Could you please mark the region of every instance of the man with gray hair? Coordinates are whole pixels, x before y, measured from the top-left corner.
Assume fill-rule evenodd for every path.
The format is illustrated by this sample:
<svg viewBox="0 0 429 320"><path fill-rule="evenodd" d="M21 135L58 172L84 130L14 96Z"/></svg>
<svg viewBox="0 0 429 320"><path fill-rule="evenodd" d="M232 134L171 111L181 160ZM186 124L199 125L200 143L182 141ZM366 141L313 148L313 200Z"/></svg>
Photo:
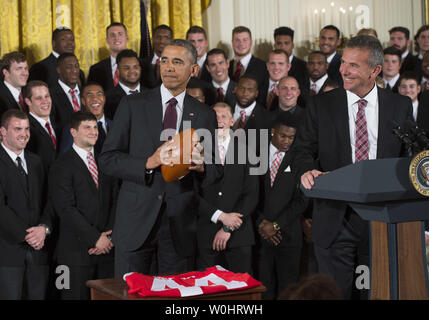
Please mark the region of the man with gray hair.
<svg viewBox="0 0 429 320"><path fill-rule="evenodd" d="M335 89L323 95L315 96L309 105L297 136L295 148L297 154L291 168L297 175L306 189L311 189L317 182L317 177L339 168L364 160L397 157L401 155L401 142L392 133L392 129L397 126L403 127L406 121L412 118L412 107L411 100L376 86L375 80L382 68L383 60L383 48L378 40L370 36L358 36L348 41L342 57L340 70L344 83L344 88ZM353 279L357 260L358 265L368 264L369 258L368 245L369 231L368 222L361 219L355 211L344 202L316 199L314 205L312 228L312 236L320 272L331 275L339 284L346 299L351 299ZM318 158L318 167L314 164Z"/></svg>
<svg viewBox="0 0 429 320"><path fill-rule="evenodd" d="M198 74L197 51L190 42L181 39L170 42L162 51L160 64L161 86L141 94L128 95L122 99L115 115L115 123L105 141L100 158L100 168L107 174L123 180L118 200L113 236L113 242L115 246L115 277L121 277L126 273L134 271L146 274L171 274L194 270L193 259L196 241L196 225L198 202L198 191L202 182L210 183L222 174L222 166L202 163L199 150L193 150L193 156L189 174L176 181L166 182L161 174L161 165L166 163L171 164L173 145L161 135L167 131L177 133L190 125L195 130L204 128L210 132L213 145L217 123L215 111L186 94L186 87L190 77ZM210 152L206 147L211 139L205 139L202 143L206 154ZM152 260L157 262L157 270L151 269ZM194 161L196 155L198 161Z"/></svg>

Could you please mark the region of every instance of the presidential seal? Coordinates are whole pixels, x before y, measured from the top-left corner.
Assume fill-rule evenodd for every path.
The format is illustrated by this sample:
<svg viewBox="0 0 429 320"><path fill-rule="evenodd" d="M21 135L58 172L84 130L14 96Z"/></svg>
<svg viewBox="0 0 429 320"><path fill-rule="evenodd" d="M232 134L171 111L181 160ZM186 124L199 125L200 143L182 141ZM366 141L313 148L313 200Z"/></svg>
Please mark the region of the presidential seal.
<svg viewBox="0 0 429 320"><path fill-rule="evenodd" d="M414 157L410 164L409 170L409 174L410 180L416 191L425 196L429 196L429 150L425 150Z"/></svg>

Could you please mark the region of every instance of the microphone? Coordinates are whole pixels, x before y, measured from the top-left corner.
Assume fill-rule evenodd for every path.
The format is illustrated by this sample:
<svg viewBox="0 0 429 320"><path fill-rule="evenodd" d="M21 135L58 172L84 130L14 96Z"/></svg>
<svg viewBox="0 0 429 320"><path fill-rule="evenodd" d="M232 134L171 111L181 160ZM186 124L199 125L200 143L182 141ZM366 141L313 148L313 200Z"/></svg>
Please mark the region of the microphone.
<svg viewBox="0 0 429 320"><path fill-rule="evenodd" d="M426 134L426 132L418 127L413 121L409 120L405 121L405 126L410 128L409 130L412 134L414 137L414 141L416 141L420 148L424 150L428 150L429 148L429 139Z"/></svg>
<svg viewBox="0 0 429 320"><path fill-rule="evenodd" d="M412 157L415 152L414 151L419 147L409 136L408 131L404 130L396 123L394 123L393 133L400 139L403 144L404 142L407 152L408 156Z"/></svg>

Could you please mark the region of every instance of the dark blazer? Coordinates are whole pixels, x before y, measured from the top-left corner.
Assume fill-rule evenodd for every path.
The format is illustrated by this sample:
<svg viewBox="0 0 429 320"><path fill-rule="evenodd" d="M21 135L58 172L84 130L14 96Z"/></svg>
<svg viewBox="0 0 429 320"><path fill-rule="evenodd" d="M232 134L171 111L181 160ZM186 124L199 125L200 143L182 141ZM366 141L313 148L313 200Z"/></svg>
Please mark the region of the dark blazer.
<svg viewBox="0 0 429 320"><path fill-rule="evenodd" d="M207 59L206 59L203 64L202 68L200 69L198 77L199 79L204 81L208 83L210 83L212 80L212 78L210 74L207 69L207 63L208 63Z"/></svg>
<svg viewBox="0 0 429 320"><path fill-rule="evenodd" d="M231 139L225 158L224 173L223 178L218 181L203 188L200 200L199 215L197 226L197 232L198 246L201 248L212 248L213 241L217 232L223 227L221 222L214 224L211 220L212 215L219 209L226 213L235 212L243 214L243 224L231 234L231 237L227 244L229 248L244 246L250 246L254 244L254 233L252 219L253 214L257 208L259 194L258 175L249 175L250 166L247 162L243 164L238 162L238 151L244 152L246 149L245 145L240 143L236 138L234 143L231 137Z"/></svg>
<svg viewBox="0 0 429 320"><path fill-rule="evenodd" d="M260 176L261 189L260 196L260 204L256 221L257 226L265 219L271 222L277 222L280 227L283 238L279 245L282 246L293 246L298 247L302 245L302 230L300 220L301 215L305 210L308 204L308 200L301 192L293 174L290 169L293 158L293 153L291 149L285 155L282 160L275 178L273 186L271 186L270 167L264 175ZM269 167L269 153L267 154L267 162Z"/></svg>
<svg viewBox="0 0 429 320"><path fill-rule="evenodd" d="M310 83L310 79L308 78L303 89L302 91L301 89L301 94L298 100L298 103L304 107L309 103L308 101L312 98L311 94ZM338 83L333 79L328 76L328 77L322 86L317 94L318 95L323 94L326 87L329 86L338 86Z"/></svg>
<svg viewBox="0 0 429 320"><path fill-rule="evenodd" d="M330 78L337 82L340 86L341 88L343 85L343 80L341 75L339 71L341 63L341 54L340 56L337 52L329 65L328 70L328 74Z"/></svg>
<svg viewBox="0 0 429 320"><path fill-rule="evenodd" d="M401 74L407 71L414 71L418 62L418 56L415 56L410 53L412 52L409 52L409 53L403 61L402 60L402 65L400 70L400 74Z"/></svg>
<svg viewBox="0 0 429 320"><path fill-rule="evenodd" d="M236 83L230 79L230 81L228 85L226 94L224 94L224 102L228 104L233 108L235 107L236 101L236 97L234 93L233 92L235 88L238 84ZM210 89L211 93L209 98L208 100L206 96L206 103L207 105L212 106L217 102L218 98L218 94L217 90L210 81Z"/></svg>
<svg viewBox="0 0 429 320"><path fill-rule="evenodd" d="M20 179L17 167L1 145L0 147L0 257L0 266L5 267L20 266L24 267L26 258L27 251L31 251L33 258L34 264L38 265L47 264L48 258L46 244L49 240L49 235L45 240L45 247L41 250L33 250L24 239L27 234L26 230L31 227L37 226L42 223L47 225L52 229L52 212L47 204L46 183L42 162L38 156L25 150L24 156L27 164L28 174L28 191Z"/></svg>
<svg viewBox="0 0 429 320"><path fill-rule="evenodd" d="M59 154L63 154L67 152L72 148L73 142L73 138L70 131L70 125L66 125L68 126L64 127L63 131L61 135L61 140L59 146ZM96 144L94 147L95 153L96 155L100 154L102 149L103 144L101 141L101 137L99 133L99 135ZM112 125L112 121L106 117L105 118L107 131L106 135L108 134L110 129Z"/></svg>
<svg viewBox="0 0 429 320"><path fill-rule="evenodd" d="M30 68L28 81L35 80L40 80L46 82L50 86L56 83L58 79L58 74L56 70L57 66L57 58L51 53L48 57L36 63ZM85 78L84 74L82 70L80 70L80 82L81 80L80 86L83 86L85 83Z"/></svg>
<svg viewBox="0 0 429 320"><path fill-rule="evenodd" d="M105 113L107 118L113 119L117 108L122 97L126 96L125 92L120 85L116 85L118 86L112 88L108 91L106 92L105 97L106 95Z"/></svg>
<svg viewBox="0 0 429 320"><path fill-rule="evenodd" d="M292 168L299 180L302 174L310 170L317 169L323 172L331 171L352 164L352 159L349 128L347 100L346 90L339 88L321 95L315 96L311 104L307 107L305 116L298 131L294 147L297 154L292 164ZM391 93L385 89L377 88L379 105L379 120L377 154L377 158L397 157L401 155L401 142L392 132L392 128L399 126L404 127L405 121L412 119L412 107L410 98ZM313 241L320 247L328 248L339 232L348 204L338 201L315 199L314 204L312 232ZM319 167L315 163L315 159L318 159Z"/></svg>
<svg viewBox="0 0 429 320"><path fill-rule="evenodd" d="M112 252L108 255L90 256L88 250L94 247L102 232L112 230L114 221L114 215L116 204L117 189L116 180L106 175L98 169L99 188L97 188L87 167L83 161L75 151L72 149L60 156L56 162L52 165L49 176L49 193L55 210L59 218L59 235L56 253L58 263L69 265L88 265L101 259L112 259Z"/></svg>
<svg viewBox="0 0 429 320"><path fill-rule="evenodd" d="M16 102L12 94L9 89L5 85L3 80L0 80L0 117L6 111L12 109L18 109L19 111L20 107L19 104Z"/></svg>
<svg viewBox="0 0 429 320"><path fill-rule="evenodd" d="M166 204L165 213L169 219L172 236L177 253L183 257L190 256L194 253L196 241L196 223L198 203L197 193L200 182L209 183L216 180L223 173L220 165L205 165L205 174L199 174L193 171L178 181L168 183L164 181L159 167L151 172L145 172L144 167L147 160L164 142L159 140L162 129L162 112L160 87L141 94L129 95L122 99L115 117L113 126L104 144L100 160L100 167L105 173L123 180L118 200L118 205L113 235L115 245L127 251L132 251L142 246L152 229L157 218L164 198ZM203 128L208 129L214 138L214 131L217 126L215 112L205 105L186 94L184 101L184 107L181 126L179 132L183 130L183 121L190 121L193 129ZM209 140L205 139L202 144L208 149Z"/></svg>
<svg viewBox="0 0 429 320"><path fill-rule="evenodd" d="M417 114L417 121L416 121L419 128L423 130L427 133L429 133L429 91L425 91L421 93L419 100L419 104Z"/></svg>
<svg viewBox="0 0 429 320"><path fill-rule="evenodd" d="M263 85L265 81L268 77L268 72L266 66L266 62L252 55L252 56L246 69L245 74L252 74L257 79L258 83L258 90L262 90L263 89ZM234 71L234 62L235 61L231 60L229 70L229 76L232 80L233 79Z"/></svg>
<svg viewBox="0 0 429 320"><path fill-rule="evenodd" d="M72 105L66 94L58 82L57 80L56 83L50 86L50 92L52 100L53 106L53 110L51 111L51 115L54 119L57 125L59 131L57 132L61 133L64 127L70 124L71 116L74 112L73 106ZM85 107L81 103L81 110L85 110Z"/></svg>
<svg viewBox="0 0 429 320"><path fill-rule="evenodd" d="M288 75L293 77L297 80L300 87L304 86L308 78L308 74L307 65L305 61L300 59L295 56L293 56L291 67L289 71Z"/></svg>
<svg viewBox="0 0 429 320"><path fill-rule="evenodd" d="M113 88L114 87L112 73L112 69L110 56L106 59L102 60L99 62L91 66L89 72L88 78L88 82L94 81L95 82L99 83L103 88L105 92Z"/></svg>
<svg viewBox="0 0 429 320"><path fill-rule="evenodd" d="M30 139L27 145L26 149L32 152L37 154L42 160L44 167L46 173L48 173L50 167L57 157L57 152L59 144L59 134L54 123L51 118L51 128L55 133L57 145L57 148L55 148L51 138L47 131L40 124L31 114L29 114L30 130Z"/></svg>
<svg viewBox="0 0 429 320"><path fill-rule="evenodd" d="M296 119L300 122L302 119L304 115L305 111L306 110L299 105L296 105L295 107L288 111L284 111L281 109L280 108L278 104L269 112L269 113L271 117L271 123L273 126L273 123L279 115L283 112L288 112L293 114Z"/></svg>

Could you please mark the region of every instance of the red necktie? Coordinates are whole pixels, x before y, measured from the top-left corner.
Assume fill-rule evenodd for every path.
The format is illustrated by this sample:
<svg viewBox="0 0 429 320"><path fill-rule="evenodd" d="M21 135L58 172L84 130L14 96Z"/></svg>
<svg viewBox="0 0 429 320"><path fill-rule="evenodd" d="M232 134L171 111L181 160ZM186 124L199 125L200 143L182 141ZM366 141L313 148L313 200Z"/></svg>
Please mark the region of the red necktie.
<svg viewBox="0 0 429 320"><path fill-rule="evenodd" d="M47 122L45 123L45 127L46 127L48 131L54 147L56 150L57 145L56 144L56 140L55 136L54 136L49 122Z"/></svg>
<svg viewBox="0 0 429 320"><path fill-rule="evenodd" d="M88 152L87 157L89 168L89 170L96 186L98 189L98 169L96 164L92 153L90 152Z"/></svg>
<svg viewBox="0 0 429 320"><path fill-rule="evenodd" d="M270 171L270 178L271 186L273 186L275 179L277 173L281 162L282 160L282 155L279 150L274 154L275 158L271 166Z"/></svg>
<svg viewBox="0 0 429 320"><path fill-rule="evenodd" d="M177 113L176 109L177 101L173 96L173 98L169 100L167 108L165 112L163 123L163 128L164 130L168 129L172 129L176 130L177 122ZM171 138L173 137L169 137L169 141Z"/></svg>
<svg viewBox="0 0 429 320"><path fill-rule="evenodd" d="M218 97L217 102L224 102L224 96L222 87L219 87L217 91L218 91Z"/></svg>
<svg viewBox="0 0 429 320"><path fill-rule="evenodd" d="M369 146L368 137L367 124L365 114L365 108L367 104L367 100L362 99L357 102L358 104L358 112L356 117L355 126L355 135L356 133L355 142L355 163L363 160L367 160L369 155Z"/></svg>
<svg viewBox="0 0 429 320"><path fill-rule="evenodd" d="M233 76L233 80L238 83L239 79L240 79L242 70L243 70L243 66L239 60L237 64L236 70Z"/></svg>
<svg viewBox="0 0 429 320"><path fill-rule="evenodd" d="M272 89L267 96L266 105L266 107L269 111L271 107L271 105L275 97L276 96L275 91L277 87L277 85L275 82L272 87Z"/></svg>
<svg viewBox="0 0 429 320"><path fill-rule="evenodd" d="M219 144L218 147L219 151L219 155L221 162L222 165L224 165L225 161L225 149L223 145L221 144Z"/></svg>
<svg viewBox="0 0 429 320"><path fill-rule="evenodd" d="M74 112L80 111L80 107L77 99L75 94L75 90L71 89L70 88L69 92L72 98L72 101Z"/></svg>
<svg viewBox="0 0 429 320"><path fill-rule="evenodd" d="M20 92L19 97L19 104L22 111L28 113L28 109L24 101L24 100L22 92Z"/></svg>
<svg viewBox="0 0 429 320"><path fill-rule="evenodd" d="M317 87L316 83L313 83L311 86L311 88L310 95L313 96L317 94Z"/></svg>
<svg viewBox="0 0 429 320"><path fill-rule="evenodd" d="M113 82L114 86L117 86L119 82L119 71L117 66L115 73L114 72Z"/></svg>

